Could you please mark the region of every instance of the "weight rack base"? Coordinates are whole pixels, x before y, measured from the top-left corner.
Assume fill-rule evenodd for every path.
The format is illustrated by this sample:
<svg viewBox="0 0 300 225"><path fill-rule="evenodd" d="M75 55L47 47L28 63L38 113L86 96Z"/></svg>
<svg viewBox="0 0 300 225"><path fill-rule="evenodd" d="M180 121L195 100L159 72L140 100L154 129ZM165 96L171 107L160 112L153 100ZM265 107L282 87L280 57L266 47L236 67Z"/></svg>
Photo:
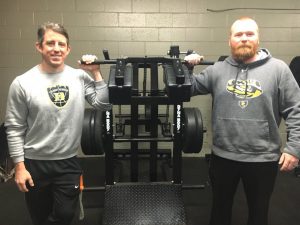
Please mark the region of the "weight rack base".
<svg viewBox="0 0 300 225"><path fill-rule="evenodd" d="M105 225L186 225L186 221L182 191L182 186L178 184L166 183L121 183L123 184L106 185L103 223Z"/></svg>

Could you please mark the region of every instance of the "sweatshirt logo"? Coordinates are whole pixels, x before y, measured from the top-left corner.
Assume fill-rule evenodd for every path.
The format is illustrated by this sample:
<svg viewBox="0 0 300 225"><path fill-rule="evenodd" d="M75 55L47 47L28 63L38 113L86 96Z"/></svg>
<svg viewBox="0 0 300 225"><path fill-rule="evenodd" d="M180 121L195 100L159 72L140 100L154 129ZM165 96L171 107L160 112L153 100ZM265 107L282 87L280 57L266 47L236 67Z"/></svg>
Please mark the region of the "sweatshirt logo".
<svg viewBox="0 0 300 225"><path fill-rule="evenodd" d="M57 85L52 87L47 88L48 94L50 98L50 99L56 106L60 108L66 105L67 102L69 98L69 88L70 87L61 85Z"/></svg>
<svg viewBox="0 0 300 225"><path fill-rule="evenodd" d="M239 106L242 108L246 108L248 105L248 99L250 99L258 97L263 93L260 82L259 81L250 79L246 80L238 80L232 79L227 82L227 91L232 94L236 96L237 98L241 99L239 102Z"/></svg>

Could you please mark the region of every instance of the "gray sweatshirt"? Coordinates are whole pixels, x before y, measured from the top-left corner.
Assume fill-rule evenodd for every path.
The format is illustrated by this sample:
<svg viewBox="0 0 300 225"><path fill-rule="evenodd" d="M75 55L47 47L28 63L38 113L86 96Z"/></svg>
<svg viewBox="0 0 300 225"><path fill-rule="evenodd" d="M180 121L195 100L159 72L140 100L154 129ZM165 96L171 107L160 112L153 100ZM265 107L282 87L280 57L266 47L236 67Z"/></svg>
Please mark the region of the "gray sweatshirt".
<svg viewBox="0 0 300 225"><path fill-rule="evenodd" d="M66 65L64 69L61 73L53 74L47 74L40 71L38 65L23 74L15 78L10 87L8 96L5 122L10 154L15 163L24 161L24 157L29 159L44 160L56 160L69 158L75 156L80 145L85 105L85 99L91 105L96 108L104 110L108 110L112 107L108 102L108 91L107 86L104 81L96 82L85 72L80 69L75 69Z"/></svg>
<svg viewBox="0 0 300 225"><path fill-rule="evenodd" d="M259 60L246 65L239 64L231 57L226 58L224 62L217 62L213 65L208 67L198 75L191 76L192 86L192 95L211 93L213 101L212 110L212 121L213 141L212 152L217 155L232 160L248 162L258 162L275 161L279 159L281 153L280 149L282 145L278 128L283 117L285 120L289 137L283 151L300 158L300 90L289 68L283 61L273 58L266 49L260 49L259 54Z"/></svg>

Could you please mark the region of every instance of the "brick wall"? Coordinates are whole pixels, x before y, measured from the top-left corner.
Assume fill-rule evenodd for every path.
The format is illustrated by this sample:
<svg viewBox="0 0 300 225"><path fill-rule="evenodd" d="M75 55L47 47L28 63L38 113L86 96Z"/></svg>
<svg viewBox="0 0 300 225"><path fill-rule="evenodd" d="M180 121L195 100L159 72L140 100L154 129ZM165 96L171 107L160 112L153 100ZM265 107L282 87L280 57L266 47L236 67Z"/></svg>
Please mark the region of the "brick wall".
<svg viewBox="0 0 300 225"><path fill-rule="evenodd" d="M4 120L5 109L8 86L15 77L38 63L41 60L34 47L37 26L46 21L51 21L63 23L70 33L72 51L67 61L69 65L76 67L76 61L85 53L95 54L102 58L101 51L105 48L109 50L111 58L122 56L142 56L165 55L171 44L179 45L181 50L193 49L205 56L207 60L217 60L220 55L228 55L228 31L231 24L236 18L246 15L254 17L260 26L261 46L269 48L273 56L283 59L288 65L293 57L299 54L300 44L300 16L299 12L300 4L299 0L276 0L268 1L254 0L250 1L242 0L62 0L0 0L0 112L0 121ZM198 105L202 111L204 123L208 130L205 136L205 150L209 151L211 141L210 116L211 100L210 96L198 96L185 106ZM231 10L220 12L211 12L206 9L228 9L237 7L249 9ZM107 79L109 67L103 66L102 70ZM274 8L279 10L260 10L251 8ZM282 137L285 138L285 129L282 125Z"/></svg>

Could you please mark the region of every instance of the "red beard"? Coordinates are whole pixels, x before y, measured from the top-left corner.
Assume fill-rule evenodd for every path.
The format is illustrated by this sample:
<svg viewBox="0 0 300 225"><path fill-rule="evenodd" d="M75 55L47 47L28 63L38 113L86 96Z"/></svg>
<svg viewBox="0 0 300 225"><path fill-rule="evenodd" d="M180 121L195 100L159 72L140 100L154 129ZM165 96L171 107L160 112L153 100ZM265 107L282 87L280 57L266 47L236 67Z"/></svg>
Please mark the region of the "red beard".
<svg viewBox="0 0 300 225"><path fill-rule="evenodd" d="M240 62L244 62L254 57L257 51L257 47L256 45L244 44L242 45L240 45L235 48L232 48L232 55L234 59Z"/></svg>

